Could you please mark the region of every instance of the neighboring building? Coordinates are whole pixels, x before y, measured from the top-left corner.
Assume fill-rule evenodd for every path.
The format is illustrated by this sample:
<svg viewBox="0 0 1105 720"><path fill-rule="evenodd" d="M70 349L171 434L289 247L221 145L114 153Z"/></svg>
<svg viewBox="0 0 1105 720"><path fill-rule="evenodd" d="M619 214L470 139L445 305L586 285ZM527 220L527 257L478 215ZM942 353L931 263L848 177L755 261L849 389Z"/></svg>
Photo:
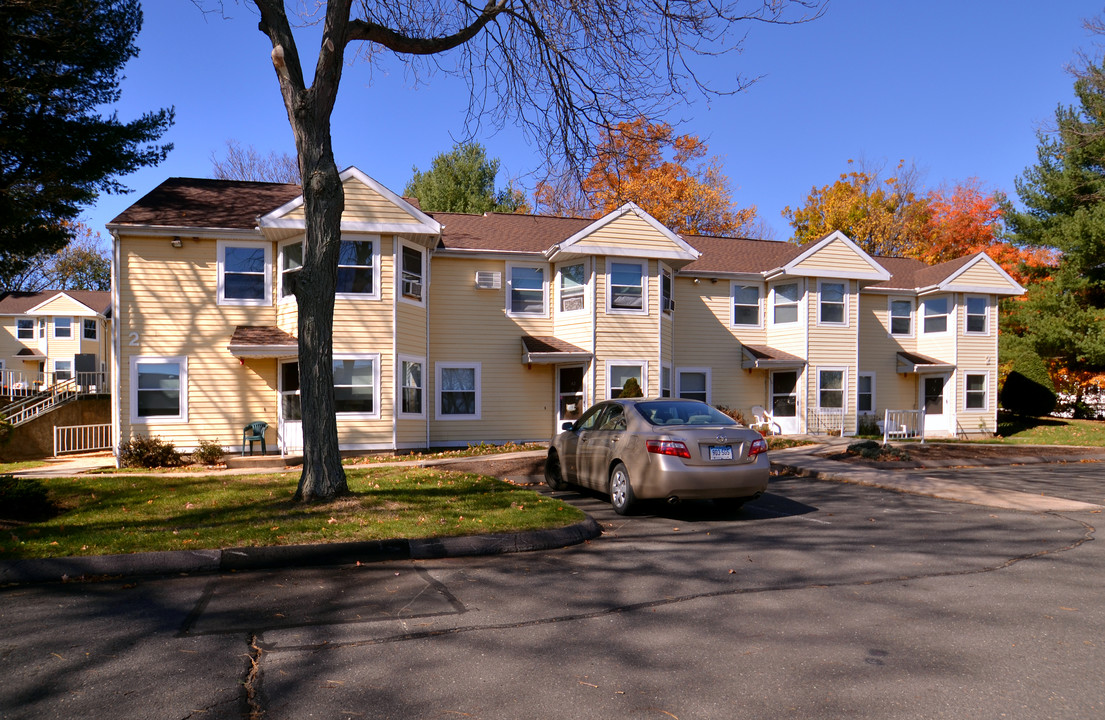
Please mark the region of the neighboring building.
<svg viewBox="0 0 1105 720"><path fill-rule="evenodd" d="M994 431L997 423L997 300L1024 290L983 253L932 267L913 260L870 257L840 232L804 246L777 242L676 235L632 203L599 220L522 215L426 213L352 167L342 173L346 196L334 326L334 374L340 443L345 450L382 450L546 439L596 400L617 395L626 379L635 377L646 394L692 397L742 410L765 406L785 433L854 432L865 417L882 419L884 410L926 410L926 433L950 436ZM108 225L114 239L114 445L139 433L162 436L185 450L212 439L237 451L247 422L269 422L269 446L294 453L301 445L298 387L297 308L291 289L298 278L305 215L299 187L293 185L173 178L151 191Z"/></svg>
<svg viewBox="0 0 1105 720"><path fill-rule="evenodd" d="M0 292L0 376L0 396L6 399L29 395L71 380L83 386L97 386L106 391L106 371L110 361L111 336L110 323L110 292L62 290L49 290L38 292Z"/></svg>

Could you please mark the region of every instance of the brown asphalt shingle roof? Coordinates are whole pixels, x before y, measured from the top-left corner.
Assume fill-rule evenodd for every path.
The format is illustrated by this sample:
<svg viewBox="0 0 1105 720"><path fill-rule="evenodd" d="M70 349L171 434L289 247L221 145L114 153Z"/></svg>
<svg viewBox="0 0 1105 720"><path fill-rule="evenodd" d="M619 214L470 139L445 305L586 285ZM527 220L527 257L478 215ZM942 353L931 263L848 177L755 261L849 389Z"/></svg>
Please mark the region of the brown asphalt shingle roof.
<svg viewBox="0 0 1105 720"><path fill-rule="evenodd" d="M586 219L516 214L491 213L484 215L476 215L453 213L428 213L443 226L440 248L450 249L491 250L510 252L522 252L543 253L555 244L566 240L595 221Z"/></svg>
<svg viewBox="0 0 1105 720"><path fill-rule="evenodd" d="M106 314L110 304L110 293L105 291L67 290L46 290L38 292L0 292L0 315L11 315L24 314L29 310L61 293L65 294L101 314Z"/></svg>
<svg viewBox="0 0 1105 720"><path fill-rule="evenodd" d="M255 228L257 218L300 196L300 186L292 184L254 182L174 177L167 180L137 201L113 220L110 224L241 229Z"/></svg>

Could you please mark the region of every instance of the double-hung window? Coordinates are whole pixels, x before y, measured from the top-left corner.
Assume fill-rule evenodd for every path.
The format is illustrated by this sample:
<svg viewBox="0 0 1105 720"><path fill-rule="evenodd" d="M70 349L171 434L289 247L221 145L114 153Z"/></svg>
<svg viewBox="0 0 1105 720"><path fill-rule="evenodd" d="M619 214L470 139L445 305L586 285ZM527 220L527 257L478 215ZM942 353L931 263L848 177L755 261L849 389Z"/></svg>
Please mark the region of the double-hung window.
<svg viewBox="0 0 1105 720"><path fill-rule="evenodd" d="M645 381L646 367L644 363L619 362L615 361L607 364L608 390L609 399L621 397L626 384L630 379L634 380L640 389L643 396L647 396Z"/></svg>
<svg viewBox="0 0 1105 720"><path fill-rule="evenodd" d="M824 409L843 409L845 388L844 381L844 370L838 369L823 369L818 371L818 407Z"/></svg>
<svg viewBox="0 0 1105 720"><path fill-rule="evenodd" d="M86 340L96 340L98 337L98 321L94 318L84 318L82 324L83 332L82 337Z"/></svg>
<svg viewBox="0 0 1105 720"><path fill-rule="evenodd" d="M507 294L508 302L508 315L544 316L546 312L546 293L545 270L541 267L516 265L508 266L509 289Z"/></svg>
<svg viewBox="0 0 1105 720"><path fill-rule="evenodd" d="M819 285L819 324L828 325L846 325L846 285L842 282L835 282L821 281Z"/></svg>
<svg viewBox="0 0 1105 720"><path fill-rule="evenodd" d="M303 246L301 241L282 245L280 259L280 297L285 298L294 295L299 272L302 268L303 258Z"/></svg>
<svg viewBox="0 0 1105 720"><path fill-rule="evenodd" d="M913 304L911 300L905 299L890 299L889 304L890 328L890 334L897 336L912 336L912 322Z"/></svg>
<svg viewBox="0 0 1105 720"><path fill-rule="evenodd" d="M401 249L401 297L419 302L423 301L424 275L424 251L420 248L402 244Z"/></svg>
<svg viewBox="0 0 1105 720"><path fill-rule="evenodd" d="M131 421L137 423L160 421L187 422L187 357L143 357L135 356L130 359L130 381Z"/></svg>
<svg viewBox="0 0 1105 720"><path fill-rule="evenodd" d="M438 363L436 367L438 404L437 409L438 418L444 420L463 420L480 419L481 406L480 397L480 363Z"/></svg>
<svg viewBox="0 0 1105 720"><path fill-rule="evenodd" d="M581 311L585 309L586 268L583 263L561 266L559 273L559 308L561 312Z"/></svg>
<svg viewBox="0 0 1105 720"><path fill-rule="evenodd" d="M219 241L217 245L218 287L218 304L223 305L233 305L252 306L271 304L271 244L242 241Z"/></svg>
<svg viewBox="0 0 1105 720"><path fill-rule="evenodd" d="M673 296L673 277L671 272L666 269L661 269L660 275L661 279L661 310L665 312L672 312L675 308Z"/></svg>
<svg viewBox="0 0 1105 720"><path fill-rule="evenodd" d="M678 370L678 377L679 387L678 394L679 398L698 400L704 402L709 402L709 381L710 373L709 369L690 368Z"/></svg>
<svg viewBox="0 0 1105 720"><path fill-rule="evenodd" d="M923 329L925 334L943 333L948 330L948 301L947 297L938 297L936 298L928 298L923 301L924 309L924 322Z"/></svg>
<svg viewBox="0 0 1105 720"><path fill-rule="evenodd" d="M400 415L423 416L423 391L424 387L423 376L423 362L421 358L405 358L401 356L400 361L400 373L401 395Z"/></svg>
<svg viewBox="0 0 1105 720"><path fill-rule="evenodd" d="M988 406L987 399L988 376L984 373L977 374L967 373L965 376L965 409L970 410L986 410Z"/></svg>
<svg viewBox="0 0 1105 720"><path fill-rule="evenodd" d="M856 409L857 413L866 414L874 413L875 409L875 377L874 373L859 373L857 377L857 402Z"/></svg>
<svg viewBox="0 0 1105 720"><path fill-rule="evenodd" d="M779 324L794 323L798 321L798 311L799 287L798 283L788 283L775 286L773 292L774 297L773 304L774 313L772 322Z"/></svg>
<svg viewBox="0 0 1105 720"><path fill-rule="evenodd" d="M966 327L965 329L967 333L984 335L988 333L988 298L984 296L968 296L965 298L966 318Z"/></svg>
<svg viewBox="0 0 1105 720"><path fill-rule="evenodd" d="M614 312L647 312L646 289L646 268L644 263L611 261L609 268L609 309Z"/></svg>
<svg viewBox="0 0 1105 720"><path fill-rule="evenodd" d="M733 307L732 326L758 327L760 323L760 287L756 285L733 285L732 290Z"/></svg>
<svg viewBox="0 0 1105 720"><path fill-rule="evenodd" d="M34 321L30 318L17 318L16 323L16 335L17 339L34 339Z"/></svg>
<svg viewBox="0 0 1105 720"><path fill-rule="evenodd" d="M339 251L338 270L336 290L337 295L368 296L376 296L376 244L371 240L342 240Z"/></svg>
<svg viewBox="0 0 1105 720"><path fill-rule="evenodd" d="M72 338L72 318L68 317L54 317L54 330L53 337L58 338Z"/></svg>
<svg viewBox="0 0 1105 720"><path fill-rule="evenodd" d="M376 402L378 379L378 355L340 355L333 358L333 368L335 409L335 413L363 416L379 416L379 409Z"/></svg>
<svg viewBox="0 0 1105 720"><path fill-rule="evenodd" d="M54 363L54 381L59 382L71 379L72 377L72 360L56 360Z"/></svg>

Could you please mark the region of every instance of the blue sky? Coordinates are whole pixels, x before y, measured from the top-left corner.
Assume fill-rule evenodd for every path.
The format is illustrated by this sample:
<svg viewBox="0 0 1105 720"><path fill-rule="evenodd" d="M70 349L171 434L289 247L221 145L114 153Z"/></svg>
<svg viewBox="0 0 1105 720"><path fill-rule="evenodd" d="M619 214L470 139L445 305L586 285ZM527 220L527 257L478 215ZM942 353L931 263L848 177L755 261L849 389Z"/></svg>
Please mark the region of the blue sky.
<svg viewBox="0 0 1105 720"><path fill-rule="evenodd" d="M923 3L880 0L833 0L822 18L807 25L782 27L751 25L743 54L729 56L708 70L722 80L737 73L760 78L747 92L720 98L691 97L666 119L707 140L710 152L721 157L739 206L755 205L778 239L790 238L789 226L780 213L785 206L801 204L812 187L832 183L852 159L891 168L901 159L918 167L928 188L977 176L988 187L1013 193L1013 180L1035 161L1036 131L1051 122L1057 105L1073 101L1072 79L1065 69L1078 49L1092 49L1095 40L1082 27L1082 20L1103 11L1101 0L932 0ZM225 18L202 14L190 0L147 0L139 54L126 68L118 114L125 121L158 107L176 106L176 123L164 139L176 146L164 164L123 177L132 194L102 197L81 218L97 231L144 193L171 176L210 177L212 153L222 155L229 138L267 152L294 153L293 141L269 57L270 46L251 7L226 0ZM443 75L417 85L396 63L383 70L356 63L346 69L333 118L334 149L340 166L354 165L399 193L416 167L427 169L433 157L460 140L467 98L462 84ZM531 188L541 157L515 128L486 129L474 138L501 160L500 184L513 175ZM313 63L318 45L300 46L301 53Z"/></svg>

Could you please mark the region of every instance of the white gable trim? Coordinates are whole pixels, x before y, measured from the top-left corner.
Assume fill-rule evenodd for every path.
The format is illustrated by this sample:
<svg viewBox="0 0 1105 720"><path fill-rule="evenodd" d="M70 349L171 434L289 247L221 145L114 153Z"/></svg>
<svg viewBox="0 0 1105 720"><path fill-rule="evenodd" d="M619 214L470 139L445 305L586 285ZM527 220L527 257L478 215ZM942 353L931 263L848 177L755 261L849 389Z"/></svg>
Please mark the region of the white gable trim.
<svg viewBox="0 0 1105 720"><path fill-rule="evenodd" d="M799 276L844 278L885 281L890 279L891 274L879 264L870 255L848 238L845 234L838 230L822 239L793 259L777 271L781 274ZM802 263L834 241L842 242L862 259L870 267L870 272L845 270L804 270L797 267Z"/></svg>
<svg viewBox="0 0 1105 720"><path fill-rule="evenodd" d="M364 232L439 234L441 230L440 224L395 193L377 181L355 167L351 166L339 174L339 178L342 183L350 179L354 179L381 195L389 202L414 219L415 223L382 223L342 222L341 227L343 231ZM305 229L305 221L285 218L288 213L303 206L305 198L301 195L258 219L258 225L263 228L290 229Z"/></svg>
<svg viewBox="0 0 1105 720"><path fill-rule="evenodd" d="M654 258L696 260L700 257L701 253L634 203L629 202L584 228L563 242L552 246L545 254L548 259L553 259L561 253L626 255ZM595 244L585 244L583 241L602 228L630 213L644 221L659 233L677 246L678 250L658 250L644 254L635 249L632 253Z"/></svg>
<svg viewBox="0 0 1105 720"><path fill-rule="evenodd" d="M100 316L101 313L78 301L67 293L63 291L54 295L35 306L25 311L23 315L37 314L40 309L59 298L63 297L77 304L80 308L84 308L84 311L78 311L79 315ZM58 313L63 316L75 314L71 312Z"/></svg>
<svg viewBox="0 0 1105 720"><path fill-rule="evenodd" d="M949 292L961 292L987 294L1001 294L1018 295L1023 294L1027 291L1015 280L995 261L983 252L979 252L968 262L936 286L934 290ZM957 285L954 281L965 272L980 263L988 264L992 269L997 271L1010 286L1007 291L992 287L983 287L971 285Z"/></svg>

